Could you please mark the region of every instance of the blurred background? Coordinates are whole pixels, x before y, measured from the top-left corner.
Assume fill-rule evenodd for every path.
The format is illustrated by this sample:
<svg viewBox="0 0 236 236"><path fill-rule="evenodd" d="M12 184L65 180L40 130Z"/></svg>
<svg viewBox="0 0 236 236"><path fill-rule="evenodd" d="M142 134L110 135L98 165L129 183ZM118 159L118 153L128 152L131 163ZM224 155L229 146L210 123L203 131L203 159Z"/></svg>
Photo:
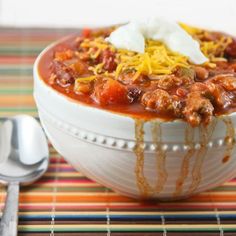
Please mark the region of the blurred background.
<svg viewBox="0 0 236 236"><path fill-rule="evenodd" d="M214 0L142 0L121 0L117 1L107 0L44 0L37 1L27 0L0 0L0 25L4 26L25 27L57 27L62 28L67 27L74 28L85 26L101 26L124 22L133 18L143 18L155 15L163 15L168 18L175 19L193 24L232 32L236 32L236 24L233 24L233 20L236 13L236 7L235 0L226 0L222 1Z"/></svg>

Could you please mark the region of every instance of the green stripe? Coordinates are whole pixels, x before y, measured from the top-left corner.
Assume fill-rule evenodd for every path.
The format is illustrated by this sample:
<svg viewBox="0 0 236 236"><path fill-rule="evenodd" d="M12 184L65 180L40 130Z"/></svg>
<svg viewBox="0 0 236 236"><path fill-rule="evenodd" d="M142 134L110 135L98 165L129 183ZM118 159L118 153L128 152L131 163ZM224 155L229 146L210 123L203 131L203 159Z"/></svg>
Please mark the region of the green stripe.
<svg viewBox="0 0 236 236"><path fill-rule="evenodd" d="M26 48L22 49L14 49L9 51L9 50L2 48L0 50L0 56L3 55L25 56L34 56L38 54L42 51L42 47L41 49L30 49Z"/></svg>
<svg viewBox="0 0 236 236"><path fill-rule="evenodd" d="M17 112L15 111L19 112L17 111L28 112L37 112L37 108L27 107L0 107L0 112Z"/></svg>
<svg viewBox="0 0 236 236"><path fill-rule="evenodd" d="M16 75L18 74L31 75L33 74L33 70L31 66L31 68L25 68L21 67L23 68L0 68L0 75Z"/></svg>
<svg viewBox="0 0 236 236"><path fill-rule="evenodd" d="M232 191L236 191L236 186L221 186L219 187L218 187L214 189L210 190L213 192L223 191L221 192L225 191L223 192Z"/></svg>
<svg viewBox="0 0 236 236"><path fill-rule="evenodd" d="M20 88L16 89L18 88L14 88L12 89L0 89L0 95L6 95L10 94L8 95L21 94L26 95L31 94L33 93L33 89L29 88L30 89L24 89Z"/></svg>

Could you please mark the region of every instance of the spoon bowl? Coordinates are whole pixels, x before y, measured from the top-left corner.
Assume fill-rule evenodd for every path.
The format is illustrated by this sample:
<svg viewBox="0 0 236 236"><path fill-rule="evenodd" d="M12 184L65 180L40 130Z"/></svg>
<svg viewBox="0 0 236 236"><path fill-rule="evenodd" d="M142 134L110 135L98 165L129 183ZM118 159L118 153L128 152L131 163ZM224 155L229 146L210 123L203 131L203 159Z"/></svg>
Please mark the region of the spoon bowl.
<svg viewBox="0 0 236 236"><path fill-rule="evenodd" d="M19 185L26 185L32 183L43 175L48 168L49 158L49 154L47 140L41 127L35 119L26 115L20 115L7 119L0 127L0 182L8 185L8 190L6 203L2 218L0 225L0 236L13 236L17 235L17 217L18 207Z"/></svg>
<svg viewBox="0 0 236 236"><path fill-rule="evenodd" d="M5 142L0 143L0 148L2 155L0 153L0 181L4 183L8 183L10 181L17 181L23 184L28 184L34 181L44 173L48 166L48 148L46 139L43 131L36 120L29 116L24 115L20 115L9 119L4 122L1 127L0 131L3 137L5 137Z"/></svg>

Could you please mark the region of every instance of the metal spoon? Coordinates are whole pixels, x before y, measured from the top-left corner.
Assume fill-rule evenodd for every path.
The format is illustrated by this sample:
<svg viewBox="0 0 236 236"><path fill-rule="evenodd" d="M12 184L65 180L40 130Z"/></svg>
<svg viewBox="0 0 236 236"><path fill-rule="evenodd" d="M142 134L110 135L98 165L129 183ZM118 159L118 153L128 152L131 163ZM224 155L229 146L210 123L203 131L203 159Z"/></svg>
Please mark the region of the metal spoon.
<svg viewBox="0 0 236 236"><path fill-rule="evenodd" d="M41 127L35 119L26 115L20 115L6 120L0 127L0 182L8 185L6 202L0 225L0 236L17 236L18 213L19 187L21 185L29 184L38 179L47 169L49 161L49 154L47 140Z"/></svg>

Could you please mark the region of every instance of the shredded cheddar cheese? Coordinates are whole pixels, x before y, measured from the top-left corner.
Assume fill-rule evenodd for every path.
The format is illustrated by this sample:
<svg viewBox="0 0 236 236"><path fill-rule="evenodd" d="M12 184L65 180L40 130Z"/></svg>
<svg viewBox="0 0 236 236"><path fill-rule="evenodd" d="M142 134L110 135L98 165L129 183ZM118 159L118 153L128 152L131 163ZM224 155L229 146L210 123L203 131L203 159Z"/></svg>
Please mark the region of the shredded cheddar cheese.
<svg viewBox="0 0 236 236"><path fill-rule="evenodd" d="M204 31L201 29L194 27L191 26L181 22L178 24L189 34L193 36L196 35L202 34Z"/></svg>
<svg viewBox="0 0 236 236"><path fill-rule="evenodd" d="M97 64L97 65L93 67L94 66L90 66L88 69L94 73L96 75L101 74L103 69L104 63L101 63Z"/></svg>
<svg viewBox="0 0 236 236"><path fill-rule="evenodd" d="M212 64L212 62L220 61L224 61L225 59L224 57L223 59L225 49L226 49L229 44L232 43L232 38L228 36L224 35L221 34L220 37L215 40L209 40L210 32L205 30L194 27L181 23L180 22L180 26L187 32L199 41L201 50L204 54L204 55L208 57L210 61L209 64Z"/></svg>
<svg viewBox="0 0 236 236"><path fill-rule="evenodd" d="M110 44L109 43L105 41L103 37L99 37L91 39L88 38L84 39L84 40L81 44L80 46L83 48L88 48L86 49L92 50L97 49L99 51L103 50L108 49L112 51L115 51L115 47ZM96 53L92 56L99 56L97 55L96 54Z"/></svg>
<svg viewBox="0 0 236 236"><path fill-rule="evenodd" d="M117 49L103 38L105 37L99 37L95 38L87 38L82 42L80 46L88 51L91 59L97 59L103 50L109 50L116 53L116 59L117 67L115 71L109 74L103 67L105 63L99 63L93 66L89 66L89 70L96 76L91 76L86 78L78 78L78 81L90 81L96 78L97 75L101 74L106 75L112 75L118 78L121 73L127 71L133 71L134 73L133 80L137 79L141 74L146 75L154 74L161 75L171 74L177 67L188 68L192 65L189 61L187 57L176 52L171 51L166 45L158 41L147 39L145 42L145 53L139 53L123 49ZM206 64L207 66L214 67L216 61L227 60L223 57L226 47L232 42L232 38L221 34L220 38L209 40L211 32L201 29L193 27L180 23L181 27L194 38L199 41L201 50L206 57L210 59Z"/></svg>
<svg viewBox="0 0 236 236"><path fill-rule="evenodd" d="M184 56L177 53L171 51L162 43L157 41L151 40L146 40L146 44L145 53L143 54L132 52L127 50L119 49L117 53L117 60L120 61L115 74L117 78L121 72L127 70L135 70L136 72L134 79L138 77L138 75L143 74L147 75L152 74L171 74L175 68L180 67L189 67L188 58Z"/></svg>
<svg viewBox="0 0 236 236"><path fill-rule="evenodd" d="M225 49L226 49L228 45L232 42L232 38L223 36L218 40L216 41L209 41L203 42L201 44L201 49L204 54L207 55L210 60L211 61L213 62L225 60L227 59L223 58Z"/></svg>
<svg viewBox="0 0 236 236"><path fill-rule="evenodd" d="M84 77L76 78L75 80L75 84L82 82L86 83L87 82L88 83L94 80L95 78L96 80L96 76L87 76L89 77Z"/></svg>

